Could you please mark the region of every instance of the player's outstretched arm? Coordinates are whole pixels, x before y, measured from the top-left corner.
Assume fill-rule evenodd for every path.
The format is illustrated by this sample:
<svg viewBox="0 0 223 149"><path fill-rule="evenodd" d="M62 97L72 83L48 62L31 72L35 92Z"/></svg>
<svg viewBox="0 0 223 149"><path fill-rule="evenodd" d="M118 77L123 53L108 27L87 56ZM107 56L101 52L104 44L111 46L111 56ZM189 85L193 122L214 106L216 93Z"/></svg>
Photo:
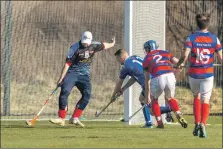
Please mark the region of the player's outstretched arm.
<svg viewBox="0 0 223 149"><path fill-rule="evenodd" d="M222 45L217 37L217 43L215 48L216 50L215 51L217 54L219 60L221 64L223 64L222 55L222 47L223 43Z"/></svg>
<svg viewBox="0 0 223 149"><path fill-rule="evenodd" d="M57 82L57 86L60 86L65 76L66 75L69 68L72 64L73 58L74 60L76 56L75 52L77 51L77 48L74 47L79 43L76 43L72 45L69 50L67 54L66 61L61 72L61 74L59 80Z"/></svg>
<svg viewBox="0 0 223 149"><path fill-rule="evenodd" d="M111 101L115 101L115 97L117 93L121 91L121 87L123 83L124 80L123 79L119 79L118 82L117 82L114 90L111 98Z"/></svg>
<svg viewBox="0 0 223 149"><path fill-rule="evenodd" d="M217 54L219 61L223 64L222 54L222 50L221 50L217 52Z"/></svg>
<svg viewBox="0 0 223 149"><path fill-rule="evenodd" d="M179 60L176 67L179 68L180 68L181 65L184 65L189 56L191 49L189 48L185 48L183 51Z"/></svg>
<svg viewBox="0 0 223 149"><path fill-rule="evenodd" d="M150 75L148 71L144 71L145 85L145 100L147 103L148 105L151 101L150 96L150 76L149 78Z"/></svg>
<svg viewBox="0 0 223 149"><path fill-rule="evenodd" d="M103 43L104 45L104 49L108 49L114 46L115 44L115 37L113 37L112 40L112 42L110 43L105 42Z"/></svg>
<svg viewBox="0 0 223 149"><path fill-rule="evenodd" d="M177 65L177 64L179 61L179 59L173 56L172 56L170 60L171 62L172 63L176 65ZM179 73L183 70L181 69L174 69L174 73L176 76L180 74ZM179 65L182 66L183 66L183 64Z"/></svg>
<svg viewBox="0 0 223 149"><path fill-rule="evenodd" d="M131 77L128 81L121 89L122 94L127 88L128 88L136 82L135 78L133 77Z"/></svg>
<svg viewBox="0 0 223 149"><path fill-rule="evenodd" d="M65 76L70 66L68 63L65 63L63 69L62 69L60 77L58 81L57 80L57 85L61 84L61 83Z"/></svg>

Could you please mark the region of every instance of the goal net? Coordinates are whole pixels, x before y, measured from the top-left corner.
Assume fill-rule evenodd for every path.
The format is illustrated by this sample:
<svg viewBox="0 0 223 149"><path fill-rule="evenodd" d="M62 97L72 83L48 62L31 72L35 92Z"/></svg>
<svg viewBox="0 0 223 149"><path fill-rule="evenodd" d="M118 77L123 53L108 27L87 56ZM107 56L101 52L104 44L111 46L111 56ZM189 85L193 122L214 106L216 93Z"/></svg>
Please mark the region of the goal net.
<svg viewBox="0 0 223 149"><path fill-rule="evenodd" d="M135 55L140 56L144 59L145 55L143 48L143 43L150 40L155 40L159 46L160 49L165 49L165 17L166 1L125 1L125 25L124 29L125 43L125 47L128 51L130 55ZM124 102L125 108L124 119L127 119L141 107L139 100L138 100L142 90L138 84L134 84L133 86L129 88L127 92L125 92L125 104ZM135 115L128 123L131 124L137 124L144 123L144 117L141 111ZM163 94L159 99L159 103L165 105Z"/></svg>
<svg viewBox="0 0 223 149"><path fill-rule="evenodd" d="M170 51L177 57L179 57L185 38L197 27L194 18L197 13L206 12L211 14L211 22L210 31L218 35L221 41L223 40L222 15L223 17L222 1L216 1L113 1L21 1L1 1L1 118L6 120L11 119L28 119L33 118L42 107L44 103L55 87L65 61L66 54L71 44L80 40L81 33L86 30L92 31L94 41L109 41L114 35L116 38L116 43L115 47L98 53L94 56L91 68L92 91L90 103L85 110L81 119L84 120L95 120L95 112L101 109L108 104L118 78L121 67L116 61L114 55L115 51L120 48L126 48L130 55L136 55L144 57L143 47L143 43L150 39L156 40L159 45L160 49L166 49ZM122 118L126 119L142 106L138 100L141 90L139 85L135 83L118 100L110 105L97 119L106 120L118 120ZM187 74L185 70L177 78L176 97L179 101L181 110L185 114L193 114L193 97L188 85ZM211 99L211 114L222 114L222 67L215 67L215 85ZM46 119L57 117L60 88L47 105L41 114L39 119ZM82 96L75 87L71 92L68 99L68 118L70 117L77 102ZM144 118L141 110L128 124L140 124L144 123ZM163 96L159 98L160 104L165 104ZM215 63L219 63L216 59Z"/></svg>
<svg viewBox="0 0 223 149"><path fill-rule="evenodd" d="M75 42L79 41L83 31L88 30L92 32L93 36L93 40L111 42L112 37L116 36L116 43L115 47L95 54L91 68L92 94L90 102L83 114L82 119L94 119L95 111L103 108L109 101L119 74L120 66L116 61L114 55L115 51L123 46L123 21L123 7L124 3L120 1L73 1L73 2L59 1L1 1L1 73L1 113L2 119L25 119L32 118L42 107L44 103L55 87L58 80L65 61L66 55L71 45ZM98 118L116 120L123 116L123 96L118 101L113 104ZM58 112L58 100L60 89L58 89L55 96L49 101L46 107L41 114L40 119L56 117ZM70 92L68 107L68 117L71 115L77 102L81 97L80 92L75 88Z"/></svg>

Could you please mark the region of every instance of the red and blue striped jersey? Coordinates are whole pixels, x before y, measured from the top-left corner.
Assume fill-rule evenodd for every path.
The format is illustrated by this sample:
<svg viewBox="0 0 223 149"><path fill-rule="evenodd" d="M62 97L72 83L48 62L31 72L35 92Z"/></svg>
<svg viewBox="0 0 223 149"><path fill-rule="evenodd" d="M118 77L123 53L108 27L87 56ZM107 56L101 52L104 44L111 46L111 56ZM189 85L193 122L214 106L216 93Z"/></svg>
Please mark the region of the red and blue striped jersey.
<svg viewBox="0 0 223 149"><path fill-rule="evenodd" d="M154 78L163 74L169 73L173 72L173 68L172 66L171 59L174 57L168 51L160 50L154 50L152 51L146 55L143 61L143 66L144 70L149 72L151 74L152 78Z"/></svg>
<svg viewBox="0 0 223 149"><path fill-rule="evenodd" d="M184 48L188 48L191 49L191 53L189 59L190 65L189 72L189 76L196 79L202 79L206 78L211 77L214 75L213 73L214 53L219 51L222 50L222 47L220 42L218 38L214 35L209 32L206 32L198 31L193 34L190 35L186 40Z"/></svg>

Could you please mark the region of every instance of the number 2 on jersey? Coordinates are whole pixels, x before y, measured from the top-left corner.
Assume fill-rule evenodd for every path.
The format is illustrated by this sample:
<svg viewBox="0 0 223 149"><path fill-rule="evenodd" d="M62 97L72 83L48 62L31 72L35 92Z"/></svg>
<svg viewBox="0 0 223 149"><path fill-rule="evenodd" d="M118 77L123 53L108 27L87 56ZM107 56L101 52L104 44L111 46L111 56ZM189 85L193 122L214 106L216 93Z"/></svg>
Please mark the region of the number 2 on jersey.
<svg viewBox="0 0 223 149"><path fill-rule="evenodd" d="M160 55L154 55L153 58L153 60L156 60L156 63L160 63L161 62L161 63L165 61L160 61L162 58L162 56Z"/></svg>

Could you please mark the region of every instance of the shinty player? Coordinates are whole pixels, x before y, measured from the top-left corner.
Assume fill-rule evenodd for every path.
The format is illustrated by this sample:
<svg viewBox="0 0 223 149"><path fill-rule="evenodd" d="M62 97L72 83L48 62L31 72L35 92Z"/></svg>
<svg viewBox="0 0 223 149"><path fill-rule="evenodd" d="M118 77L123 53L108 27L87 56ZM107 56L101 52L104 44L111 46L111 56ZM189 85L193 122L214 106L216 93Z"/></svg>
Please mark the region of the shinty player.
<svg viewBox="0 0 223 149"><path fill-rule="evenodd" d="M183 52L180 59L177 65L178 68L181 68L181 65L185 63L188 58L189 60L189 71L188 69L189 77L189 82L191 90L194 96L193 104L194 120L195 126L193 131L193 135L202 138L207 137L205 126L208 118L210 109L209 110L210 98L212 93L214 77L213 70L214 57L214 53L216 53L220 62L222 63L222 47L218 38L213 34L208 31L208 27L210 23L210 16L206 14L196 14L196 20L199 30L193 33L186 39Z"/></svg>
<svg viewBox="0 0 223 149"><path fill-rule="evenodd" d="M172 64L172 63L177 65L178 59L173 56L168 52L163 50L158 50L158 46L154 40L150 40L144 43L144 49L146 53L146 55L143 61L143 65L145 81L145 97L148 104L151 102L152 104L152 109L155 116L158 124L157 128L164 128L164 125L161 118L160 105L159 107L158 100L159 96L164 92L165 93L165 97L168 101L168 103L171 109L175 114L178 120L182 127L186 128L187 126L187 121L182 117L182 113L180 111L177 100L174 98L175 92L175 85L176 81Z"/></svg>
<svg viewBox="0 0 223 149"><path fill-rule="evenodd" d="M91 86L90 67L92 60L93 57L95 53L113 47L115 44L115 37L113 38L111 43L104 42L100 42L92 41L92 33L88 31L85 31L82 35L81 40L73 44L67 54L66 61L63 68L59 79L57 83L57 85L61 86L61 90L59 98L59 105L58 118L49 120L51 123L63 126L65 125L65 120L67 111L68 97L73 87L76 86L82 95L81 99L77 102L75 109L73 112L72 116L69 121L69 123L77 125L84 127L84 124L80 122L79 118L82 114L85 108L88 104L91 97Z"/></svg>

